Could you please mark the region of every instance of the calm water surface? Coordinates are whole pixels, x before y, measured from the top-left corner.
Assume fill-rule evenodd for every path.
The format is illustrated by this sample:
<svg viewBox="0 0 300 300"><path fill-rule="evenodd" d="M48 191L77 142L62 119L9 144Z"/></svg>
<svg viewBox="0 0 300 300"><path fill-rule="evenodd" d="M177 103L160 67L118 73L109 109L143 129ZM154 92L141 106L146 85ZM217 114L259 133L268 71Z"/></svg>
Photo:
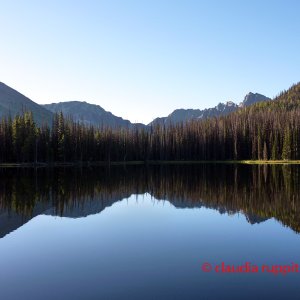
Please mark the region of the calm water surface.
<svg viewBox="0 0 300 300"><path fill-rule="evenodd" d="M240 266L247 262L254 266L300 264L300 213L299 178L300 168L296 166L244 166L222 165L196 165L190 166L136 166L82 169L0 169L0 299L218 299L300 299L300 273L279 274L265 273L215 273L215 267L223 262L227 265ZM208 262L214 269L210 272L204 272L201 266Z"/></svg>

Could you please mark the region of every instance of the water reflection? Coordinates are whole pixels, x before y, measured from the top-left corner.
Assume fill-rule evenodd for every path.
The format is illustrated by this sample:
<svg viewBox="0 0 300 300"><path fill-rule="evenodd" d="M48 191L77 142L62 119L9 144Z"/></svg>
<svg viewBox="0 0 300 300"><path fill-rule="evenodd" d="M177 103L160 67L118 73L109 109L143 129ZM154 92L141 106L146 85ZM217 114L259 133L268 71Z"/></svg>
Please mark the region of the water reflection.
<svg viewBox="0 0 300 300"><path fill-rule="evenodd" d="M204 207L216 210L221 213L234 214L240 212L244 214L250 224L256 224L273 217L296 232L300 232L300 224L299 167L286 165L260 166L209 165L154 166L121 166L89 168L31 169L0 169L0 238L21 226L32 218L40 214L61 216L73 218L83 217L100 212L114 203L135 194L143 194L148 193L158 200L167 200L177 208L197 208Z"/></svg>

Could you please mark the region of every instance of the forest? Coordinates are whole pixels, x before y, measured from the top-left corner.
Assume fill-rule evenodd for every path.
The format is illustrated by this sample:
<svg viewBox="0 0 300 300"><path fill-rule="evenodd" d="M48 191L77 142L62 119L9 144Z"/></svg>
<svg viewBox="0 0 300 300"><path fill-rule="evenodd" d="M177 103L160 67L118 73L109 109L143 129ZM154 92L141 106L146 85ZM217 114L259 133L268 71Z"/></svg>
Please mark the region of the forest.
<svg viewBox="0 0 300 300"><path fill-rule="evenodd" d="M51 126L45 125L37 127L31 112L26 112L13 118L2 118L0 125L0 163L27 163L110 162L143 161L191 161L260 160L300 160L300 82L282 93L271 101L257 103L251 106L243 108L226 116L201 120L195 120L180 124L165 126L155 126L145 129L119 128L97 127L89 126L73 121L71 117L59 113L55 115Z"/></svg>

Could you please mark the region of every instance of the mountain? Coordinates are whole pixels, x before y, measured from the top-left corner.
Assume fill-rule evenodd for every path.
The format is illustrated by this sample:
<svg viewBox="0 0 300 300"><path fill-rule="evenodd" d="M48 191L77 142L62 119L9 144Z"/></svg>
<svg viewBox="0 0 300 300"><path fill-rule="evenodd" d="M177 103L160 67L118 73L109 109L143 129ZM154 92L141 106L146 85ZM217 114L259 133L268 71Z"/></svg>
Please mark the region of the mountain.
<svg viewBox="0 0 300 300"><path fill-rule="evenodd" d="M182 122L185 122L189 120L198 119L206 119L206 118L222 116L227 115L235 111L240 108L246 107L258 102L267 101L271 99L263 95L256 93L255 94L250 92L246 95L244 99L239 105L231 101L227 101L226 103L220 103L215 107L202 110L196 109L178 109L174 110L171 114L166 117L158 118L154 119L149 125L158 125L156 124L163 125L174 124Z"/></svg>
<svg viewBox="0 0 300 300"><path fill-rule="evenodd" d="M249 106L258 102L268 101L271 100L271 99L263 95L256 93L255 94L250 92L250 93L247 94L244 99L239 105L239 107L245 107Z"/></svg>
<svg viewBox="0 0 300 300"><path fill-rule="evenodd" d="M215 117L228 114L234 111L238 108L238 105L237 105L231 101L229 101L224 104L225 103L219 103L216 107L202 110L196 109L178 109L174 110L171 114L166 117L158 118L154 119L149 125L161 125L166 124L164 125L174 124L182 122L185 122L194 119L204 119L212 117Z"/></svg>
<svg viewBox="0 0 300 300"><path fill-rule="evenodd" d="M43 105L39 105L17 91L0 82L0 118L10 116L14 117L16 114L20 114L24 111L32 111L35 121L40 125L44 123L50 124L53 117L53 113L61 112L66 116L71 116L74 121L83 123L87 125L111 127L114 128L146 128L146 125L139 123L131 123L130 121L114 115L110 112L104 110L101 106L85 102L77 101L62 102ZM241 108L247 107L256 103L271 100L265 96L257 93L250 93L246 95L244 99L239 105L231 101L224 103L219 103L216 107L201 110L199 109L176 109L171 114L166 117L158 118L154 119L149 125L153 125L160 124L160 125L183 122L194 119L203 119L221 116L229 114Z"/></svg>
<svg viewBox="0 0 300 300"><path fill-rule="evenodd" d="M289 89L282 92L271 101L267 101L259 102L253 104L249 106L245 106L238 111L238 116L242 118L251 118L253 119L259 115L263 115L265 120L271 114L276 115L276 125L281 129L285 128L286 124L283 123L294 119L294 122L298 121L300 113L300 81L299 83L292 85ZM298 125L292 123L290 129L296 127L297 130ZM295 142L295 148L297 148L298 142ZM294 138L298 137L297 133ZM280 117L282 119L280 122Z"/></svg>
<svg viewBox="0 0 300 300"><path fill-rule="evenodd" d="M134 124L129 121L122 118L114 115L110 112L104 110L101 106L85 102L77 101L69 101L67 102L62 102L43 105L43 107L53 113L62 112L66 116L71 116L75 122L79 122L83 123L87 125L100 126L106 126L116 128L120 127L127 128L135 126L142 127L145 125L138 123L139 124Z"/></svg>
<svg viewBox="0 0 300 300"><path fill-rule="evenodd" d="M50 124L52 119L53 115L50 111L44 108L31 100L22 94L1 82L0 83L0 118L11 116L12 117L25 111L29 111L33 112L34 120L40 125L44 123Z"/></svg>

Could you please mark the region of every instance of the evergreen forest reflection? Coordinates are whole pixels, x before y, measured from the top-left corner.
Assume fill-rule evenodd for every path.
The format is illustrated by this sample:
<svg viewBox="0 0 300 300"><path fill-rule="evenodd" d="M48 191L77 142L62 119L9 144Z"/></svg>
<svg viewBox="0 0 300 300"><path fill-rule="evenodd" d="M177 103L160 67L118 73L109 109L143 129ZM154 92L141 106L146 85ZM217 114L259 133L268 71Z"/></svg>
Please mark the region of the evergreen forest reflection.
<svg viewBox="0 0 300 300"><path fill-rule="evenodd" d="M197 208L204 207L216 210L223 214L230 214L243 213L250 224L257 224L273 217L284 226L291 228L295 232L300 233L300 222L299 167L295 165L257 165L201 164L198 165L156 165L144 166L134 165L87 168L74 168L4 169L0 169L0 238L21 226L34 217L41 214L77 218L99 213L119 201L132 195L148 193L157 200L168 201L177 208Z"/></svg>

